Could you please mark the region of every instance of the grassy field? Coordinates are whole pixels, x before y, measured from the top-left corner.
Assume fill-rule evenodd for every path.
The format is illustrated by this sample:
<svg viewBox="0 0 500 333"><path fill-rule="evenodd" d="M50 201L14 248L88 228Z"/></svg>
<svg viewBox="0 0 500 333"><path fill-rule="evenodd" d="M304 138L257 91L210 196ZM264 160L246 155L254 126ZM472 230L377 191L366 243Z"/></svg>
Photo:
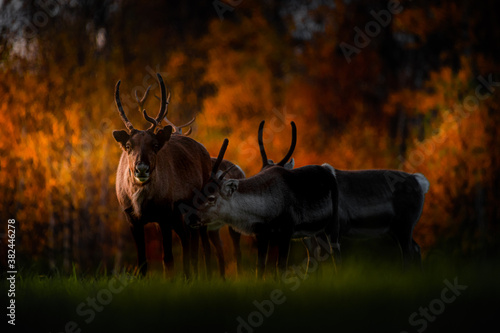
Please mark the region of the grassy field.
<svg viewBox="0 0 500 333"><path fill-rule="evenodd" d="M482 331L498 322L500 290L498 286L500 275L498 260L482 260L474 259L452 260L443 255L431 255L424 262L424 272L404 272L389 265L369 264L354 260L346 260L337 274L330 263L321 265L307 276L300 268L300 262L293 264L285 278L256 280L251 270L239 277L231 276L224 281L219 278L185 280L178 276L169 279L153 274L146 278L137 278L129 274L89 276L75 274L68 276L41 276L31 272L19 272L16 287L16 325L15 332L193 332L197 331L226 332L405 332L471 332Z"/></svg>

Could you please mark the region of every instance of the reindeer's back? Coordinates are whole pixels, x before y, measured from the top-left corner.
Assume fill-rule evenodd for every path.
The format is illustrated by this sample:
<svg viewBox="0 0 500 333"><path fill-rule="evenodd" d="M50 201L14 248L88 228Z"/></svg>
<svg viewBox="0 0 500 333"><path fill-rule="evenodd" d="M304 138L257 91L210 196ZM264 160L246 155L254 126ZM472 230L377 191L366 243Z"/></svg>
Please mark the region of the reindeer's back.
<svg viewBox="0 0 500 333"><path fill-rule="evenodd" d="M227 174L224 179L242 179L246 178L246 176L243 170L237 165L225 159L223 159L219 167L220 172L221 171L225 171L231 168L231 169ZM212 163L212 167L214 165L217 159L218 158L212 157L211 159Z"/></svg>
<svg viewBox="0 0 500 333"><path fill-rule="evenodd" d="M201 190L209 179L212 165L209 153L203 145L191 138L179 135L172 135L170 140L158 155L158 165L162 171L163 177L166 177L166 184L162 185L168 189L169 195L175 202L181 200L190 200L194 195L194 190Z"/></svg>

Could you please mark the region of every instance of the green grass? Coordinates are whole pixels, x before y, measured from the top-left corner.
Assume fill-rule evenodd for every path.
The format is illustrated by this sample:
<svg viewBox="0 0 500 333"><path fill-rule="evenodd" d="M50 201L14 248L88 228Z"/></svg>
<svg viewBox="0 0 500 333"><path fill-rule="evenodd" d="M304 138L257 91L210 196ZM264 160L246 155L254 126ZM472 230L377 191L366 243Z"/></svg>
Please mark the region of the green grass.
<svg viewBox="0 0 500 333"><path fill-rule="evenodd" d="M231 276L224 281L218 278L186 281L179 276L167 280L159 274L143 278L137 278L123 273L117 276L79 276L76 272L70 276L44 277L29 272L19 273L16 288L16 330L26 332L99 332L186 332L205 331L236 332L239 324L238 317L248 323L249 316L254 326L239 327L241 332L318 332L415 332L423 327L422 321L412 327L409 322L410 315L422 307L437 306L447 279L452 283L456 277L459 285L468 285L450 304L442 303L446 306L433 321L427 321L426 332L464 332L483 331L486 326L497 323L500 269L497 260L465 260L461 262L429 257L424 263L424 272L403 273L390 265L368 264L353 260L336 273L330 264L324 265L304 279L299 275L288 275L289 280L267 278L263 281L255 279L250 269L241 277ZM254 302L265 305L265 309L269 309L271 294L281 304L274 304L272 313L268 316L259 312ZM106 303L94 310L88 301L99 296Z"/></svg>

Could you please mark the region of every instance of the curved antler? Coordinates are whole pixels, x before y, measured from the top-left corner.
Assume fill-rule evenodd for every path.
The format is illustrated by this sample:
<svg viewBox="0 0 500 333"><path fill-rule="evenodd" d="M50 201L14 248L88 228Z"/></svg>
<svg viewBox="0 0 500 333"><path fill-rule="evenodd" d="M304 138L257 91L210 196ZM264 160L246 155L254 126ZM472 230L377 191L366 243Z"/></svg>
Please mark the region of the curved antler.
<svg viewBox="0 0 500 333"><path fill-rule="evenodd" d="M293 153L296 145L296 135L297 137L296 130L296 126L294 122L292 120L291 124L292 128L292 142L289 150L285 157L279 162L276 164L283 167L288 160L289 160Z"/></svg>
<svg viewBox="0 0 500 333"><path fill-rule="evenodd" d="M138 109L141 113L144 108L144 104L146 100L150 90L151 86L150 84L146 90L142 98L143 99L139 99L139 98L137 94L137 88L135 91L135 97L138 104Z"/></svg>
<svg viewBox="0 0 500 333"><path fill-rule="evenodd" d="M234 164L232 165L227 169L223 172L222 172L218 178L219 181L222 181L226 175L227 174L236 166Z"/></svg>
<svg viewBox="0 0 500 333"><path fill-rule="evenodd" d="M188 122L182 125L178 126L176 125L172 122L165 116L164 119L169 125L171 125L174 131L174 133L183 134L184 136L188 136L190 135L192 131L192 127L190 127L186 133L182 133L182 128L184 128L191 125L196 119L196 116L195 116ZM156 99L160 99L159 97L155 95Z"/></svg>
<svg viewBox="0 0 500 333"><path fill-rule="evenodd" d="M120 116L125 125L125 126L129 132L131 132L135 130L132 124L128 119L126 116L121 103L119 93L119 88L121 81L122 80L119 80L116 85L115 90L115 102Z"/></svg>
<svg viewBox="0 0 500 333"><path fill-rule="evenodd" d="M182 133L182 128L186 127L190 125L196 120L196 116L192 118L188 123L178 126L173 123L166 117L164 119L167 123L173 127L175 133L182 134L184 135L187 136L192 133L192 127L190 127L186 133Z"/></svg>
<svg viewBox="0 0 500 333"><path fill-rule="evenodd" d="M144 108L142 112L144 117L148 122L149 122L156 126L157 124L156 120L155 119L148 116L146 111Z"/></svg>
<svg viewBox="0 0 500 333"><path fill-rule="evenodd" d="M258 137L258 139L259 147L262 159L262 168L263 168L269 165L269 164L265 150L262 137L263 135L263 130L265 122L265 120L262 120L259 126Z"/></svg>
<svg viewBox="0 0 500 333"><path fill-rule="evenodd" d="M154 132L156 126L159 125L168 112L167 107L169 103L171 95L169 91L168 97L167 98L165 85L162 78L162 76L158 73L157 72L157 76L161 91L161 96L160 109L156 119L154 119L148 116L145 110L143 110L143 114L147 121L151 122L152 124L148 130L148 131L152 131Z"/></svg>
<svg viewBox="0 0 500 333"><path fill-rule="evenodd" d="M226 138L225 138L220 150L219 154L216 161L213 166L212 171L212 177L215 179L218 169L222 161L228 145L229 140Z"/></svg>

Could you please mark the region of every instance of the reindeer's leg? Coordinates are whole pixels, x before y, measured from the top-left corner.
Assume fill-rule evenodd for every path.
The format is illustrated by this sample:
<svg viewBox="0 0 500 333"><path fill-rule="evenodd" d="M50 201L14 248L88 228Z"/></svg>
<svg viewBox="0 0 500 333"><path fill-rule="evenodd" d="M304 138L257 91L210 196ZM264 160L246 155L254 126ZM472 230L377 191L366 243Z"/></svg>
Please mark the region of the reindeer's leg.
<svg viewBox="0 0 500 333"><path fill-rule="evenodd" d="M183 268L184 274L186 279L189 279L190 275L190 251L189 232L185 226L182 216L180 212L176 212L172 219L172 226L174 230L180 238L183 254Z"/></svg>
<svg viewBox="0 0 500 333"><path fill-rule="evenodd" d="M145 276L147 271L146 251L145 242L144 225L137 223L130 223L130 227L136 246L137 250L138 260L137 264L140 272L142 276Z"/></svg>
<svg viewBox="0 0 500 333"><path fill-rule="evenodd" d="M329 236L329 243L330 245L328 249L329 253L333 254L333 259L336 271L340 267L342 263L342 259L340 249L340 225L338 222L338 218L334 218L334 223L328 228L326 232L321 235L319 239L322 248L326 249L326 244ZM328 233L328 237L326 237L326 233Z"/></svg>
<svg viewBox="0 0 500 333"><path fill-rule="evenodd" d="M231 227L229 227L229 233L232 240L234 249L234 253L236 261L238 274L241 275L242 271L241 262L241 253L240 242L241 234L236 231Z"/></svg>
<svg viewBox="0 0 500 333"><path fill-rule="evenodd" d="M193 267L193 272L195 276L198 276L198 267L199 245L199 233L198 229L191 228L187 228L189 229L190 240L191 262L191 263Z"/></svg>
<svg viewBox="0 0 500 333"><path fill-rule="evenodd" d="M403 250L402 245L400 238L397 233L391 230L390 230L388 234L394 241L396 244L398 248L400 256L401 262L401 269L404 270L405 254Z"/></svg>
<svg viewBox="0 0 500 333"><path fill-rule="evenodd" d="M172 231L171 224L165 221L160 223L160 227L162 235L163 253L163 257L164 269L169 272L173 272L174 264L174 260L172 250Z"/></svg>
<svg viewBox="0 0 500 333"><path fill-rule="evenodd" d="M324 261L328 259L328 258L332 256L332 248L328 235L323 232L318 234L314 237L316 245L314 254L314 258L319 261Z"/></svg>
<svg viewBox="0 0 500 333"><path fill-rule="evenodd" d="M220 236L220 229L216 229L218 230L214 230L208 231L208 235L210 239L216 250L216 255L218 259L219 269L220 274L223 279L225 278L225 262L223 250L222 246L222 242Z"/></svg>
<svg viewBox="0 0 500 333"><path fill-rule="evenodd" d="M408 230L407 225L408 220L402 219L398 219L393 225L390 232L391 236L393 236L399 245L401 251L402 259L402 266L403 270L407 270L411 265L415 250L414 248L412 236L412 230Z"/></svg>
<svg viewBox="0 0 500 333"><path fill-rule="evenodd" d="M201 239L204 253L205 261L207 276L209 278L211 278L212 273L211 260L211 249L206 226L202 226L200 227L199 228L199 232Z"/></svg>
<svg viewBox="0 0 500 333"><path fill-rule="evenodd" d="M269 246L269 235L266 233L260 233L256 235L258 251L257 269L256 273L258 278L263 278L264 272L265 271L266 259Z"/></svg>
<svg viewBox="0 0 500 333"><path fill-rule="evenodd" d="M340 248L338 237L334 234L327 234L326 232L322 232L315 236L318 246L314 257L318 262L320 269L321 269L330 262L331 262L336 273L338 267L341 263ZM333 241L330 240L333 239Z"/></svg>
<svg viewBox="0 0 500 333"><path fill-rule="evenodd" d="M424 203L425 196L420 185L411 177L407 177L404 183L403 183L396 189L394 206L394 210L396 214L396 218L391 225L391 229L397 237L401 247L403 255L403 268L407 269L419 261L420 253L420 248L413 239L413 230L421 216Z"/></svg>
<svg viewBox="0 0 500 333"><path fill-rule="evenodd" d="M278 266L277 264L278 272L278 277L283 276L286 270L289 253L292 234L291 230L290 232L285 232L278 235L277 243L278 247Z"/></svg>
<svg viewBox="0 0 500 333"><path fill-rule="evenodd" d="M302 238L302 242L306 248L308 257L307 259L308 259L306 271L306 274L309 268L309 264L311 263L312 258L314 258L316 253L316 249L318 248L318 243L317 245L316 237L312 236L313 237L308 237Z"/></svg>
<svg viewBox="0 0 500 333"><path fill-rule="evenodd" d="M421 271L423 270L422 266L421 255L421 250L420 246L416 243L414 239L412 239L412 241L414 252L414 256L413 260L415 264Z"/></svg>
<svg viewBox="0 0 500 333"><path fill-rule="evenodd" d="M278 244L279 244L278 240L277 235L271 235L269 242L267 257L266 264L267 272L269 275L273 275L276 279L278 273L277 269L279 254Z"/></svg>

